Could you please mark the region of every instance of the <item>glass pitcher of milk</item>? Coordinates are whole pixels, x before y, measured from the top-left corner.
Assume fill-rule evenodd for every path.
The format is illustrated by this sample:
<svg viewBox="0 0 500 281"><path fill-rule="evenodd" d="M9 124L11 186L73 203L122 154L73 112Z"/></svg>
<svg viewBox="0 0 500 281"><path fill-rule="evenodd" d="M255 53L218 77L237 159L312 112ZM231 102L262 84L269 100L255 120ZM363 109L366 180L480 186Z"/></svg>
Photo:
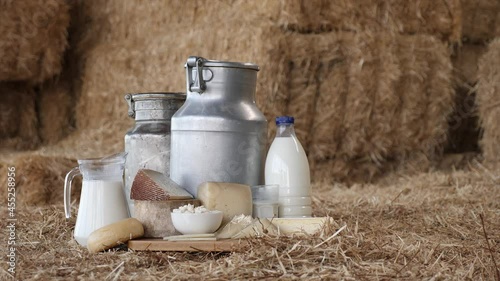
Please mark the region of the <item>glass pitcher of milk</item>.
<svg viewBox="0 0 500 281"><path fill-rule="evenodd" d="M79 175L83 176L81 195L77 218L74 233L75 240L82 246L86 246L88 236L95 230L99 228L126 218L130 217L127 203L124 192L123 179L123 175L126 153L124 152L99 159L90 159L78 160L79 166L72 169L66 176L64 190L64 202L66 219L71 217L71 203L70 199L71 191L71 184L74 177Z"/></svg>

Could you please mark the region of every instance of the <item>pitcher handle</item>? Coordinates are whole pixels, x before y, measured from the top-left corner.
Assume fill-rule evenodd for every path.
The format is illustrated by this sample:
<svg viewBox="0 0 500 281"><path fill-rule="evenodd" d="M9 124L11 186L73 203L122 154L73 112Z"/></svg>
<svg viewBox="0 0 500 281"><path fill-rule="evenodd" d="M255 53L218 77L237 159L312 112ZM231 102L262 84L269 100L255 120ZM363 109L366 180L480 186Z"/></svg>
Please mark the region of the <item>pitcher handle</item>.
<svg viewBox="0 0 500 281"><path fill-rule="evenodd" d="M64 201L65 215L67 219L71 217L71 200L70 202L71 197L71 193L72 181L74 177L81 174L79 167L75 167L69 172L67 174L65 178L64 193Z"/></svg>

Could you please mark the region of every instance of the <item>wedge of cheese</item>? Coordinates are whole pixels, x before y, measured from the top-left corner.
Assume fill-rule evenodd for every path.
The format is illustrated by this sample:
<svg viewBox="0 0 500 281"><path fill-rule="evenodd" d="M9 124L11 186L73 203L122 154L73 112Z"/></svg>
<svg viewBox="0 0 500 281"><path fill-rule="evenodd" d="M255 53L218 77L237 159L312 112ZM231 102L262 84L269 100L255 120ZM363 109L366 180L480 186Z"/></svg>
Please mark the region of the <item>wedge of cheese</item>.
<svg viewBox="0 0 500 281"><path fill-rule="evenodd" d="M267 235L274 236L278 235L278 231L277 227L270 222L268 218L255 218L252 223L236 234L230 238L237 239L247 238L254 237L261 237Z"/></svg>
<svg viewBox="0 0 500 281"><path fill-rule="evenodd" d="M233 219L228 223L216 232L216 237L219 239L225 239L232 238L232 237L240 232L248 226L252 224L253 220L251 216L250 215L244 216L246 215L240 215L233 217Z"/></svg>
<svg viewBox="0 0 500 281"><path fill-rule="evenodd" d="M141 169L137 173L132 184L130 197L135 200L152 201L159 201L179 199L191 199L194 197L180 186L168 177L163 174L153 170Z"/></svg>
<svg viewBox="0 0 500 281"><path fill-rule="evenodd" d="M199 185L198 190L197 197L206 208L210 210L218 210L223 212L222 226L228 223L235 216L243 214L244 215L252 215L252 196L250 186L241 184L232 183L210 182L206 182Z"/></svg>
<svg viewBox="0 0 500 281"><path fill-rule="evenodd" d="M260 237L266 235L278 235L278 230L276 226L272 224L270 220L266 218L253 218L249 216L240 215L235 217L214 235L219 239L225 239L229 238L238 239L254 237Z"/></svg>

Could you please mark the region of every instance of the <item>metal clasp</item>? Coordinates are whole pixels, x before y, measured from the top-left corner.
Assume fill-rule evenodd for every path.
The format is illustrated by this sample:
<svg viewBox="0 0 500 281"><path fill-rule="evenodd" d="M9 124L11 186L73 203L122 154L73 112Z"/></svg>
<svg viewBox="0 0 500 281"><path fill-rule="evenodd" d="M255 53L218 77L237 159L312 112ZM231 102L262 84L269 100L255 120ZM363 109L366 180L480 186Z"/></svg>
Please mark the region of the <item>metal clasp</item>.
<svg viewBox="0 0 500 281"><path fill-rule="evenodd" d="M189 85L189 91L192 92L203 93L206 89L206 84L203 75L203 66L206 59L202 58L203 57L190 56L187 61L186 63L187 73L187 77ZM192 75L193 67L195 67L196 71L196 75L194 79L193 79Z"/></svg>
<svg viewBox="0 0 500 281"><path fill-rule="evenodd" d="M135 118L135 102L134 102L132 94L127 94L126 96L125 94L125 99L129 107L128 112L129 117L134 118Z"/></svg>

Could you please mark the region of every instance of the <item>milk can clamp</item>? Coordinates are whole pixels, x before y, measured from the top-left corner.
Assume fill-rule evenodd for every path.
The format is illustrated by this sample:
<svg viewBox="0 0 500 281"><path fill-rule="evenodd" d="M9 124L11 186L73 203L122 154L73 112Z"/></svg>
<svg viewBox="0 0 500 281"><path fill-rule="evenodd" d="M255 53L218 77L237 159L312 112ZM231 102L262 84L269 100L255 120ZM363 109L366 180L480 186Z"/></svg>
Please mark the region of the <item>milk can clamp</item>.
<svg viewBox="0 0 500 281"><path fill-rule="evenodd" d="M125 99L129 107L128 112L129 117L134 118L135 118L135 105L132 94L127 94L126 96L125 94Z"/></svg>
<svg viewBox="0 0 500 281"><path fill-rule="evenodd" d="M187 76L189 83L189 91L193 92L202 93L206 90L206 84L203 75L203 66L206 59L202 58L203 57L190 56L187 61L186 64L187 72ZM193 82L193 78L192 75L193 67L197 68L196 69L196 76Z"/></svg>

